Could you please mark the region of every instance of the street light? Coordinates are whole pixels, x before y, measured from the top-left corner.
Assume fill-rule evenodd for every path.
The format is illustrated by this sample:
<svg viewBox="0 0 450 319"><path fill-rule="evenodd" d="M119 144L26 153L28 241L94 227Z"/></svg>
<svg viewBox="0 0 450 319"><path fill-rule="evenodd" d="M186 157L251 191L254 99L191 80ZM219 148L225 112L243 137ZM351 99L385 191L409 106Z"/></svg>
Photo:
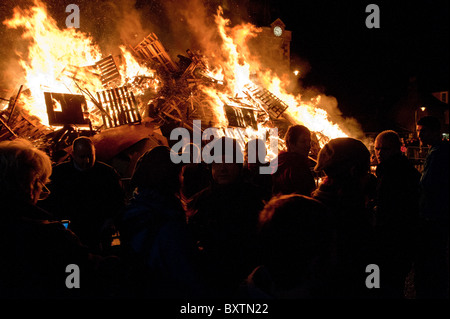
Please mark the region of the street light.
<svg viewBox="0 0 450 319"><path fill-rule="evenodd" d="M415 112L415 130L417 134L417 129L418 115L418 111L416 107ZM425 106L421 106L423 107L420 107L420 111L424 112L426 111L426 107Z"/></svg>

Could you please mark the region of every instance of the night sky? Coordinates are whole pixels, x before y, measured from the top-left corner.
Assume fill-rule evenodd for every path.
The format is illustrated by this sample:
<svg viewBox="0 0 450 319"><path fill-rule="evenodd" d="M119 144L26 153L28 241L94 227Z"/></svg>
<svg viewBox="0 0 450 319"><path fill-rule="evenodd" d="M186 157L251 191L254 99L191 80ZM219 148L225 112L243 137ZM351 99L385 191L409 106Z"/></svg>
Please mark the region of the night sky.
<svg viewBox="0 0 450 319"><path fill-rule="evenodd" d="M425 92L448 91L449 77L449 1L443 1L313 1L295 1L296 5L294 11L288 1L270 1L273 9L272 19L279 15L293 35L291 45L292 55L297 55L309 62L311 69L302 82L303 86L317 86L322 88L326 94L337 98L339 107L344 115L357 117L366 130L381 129L386 128L374 125L374 121L384 122L383 116L406 92L410 79L415 77L421 90ZM371 3L377 4L380 9L380 29L370 29L365 26L365 19L371 13L366 13L366 6ZM390 121L385 121L388 126Z"/></svg>
<svg viewBox="0 0 450 319"><path fill-rule="evenodd" d="M248 21L258 26L267 26L279 17L286 25L286 29L292 31L291 54L292 68L299 62L308 65L299 81L301 87L318 89L325 94L336 98L343 115L356 118L367 132L385 128L374 125L386 120L384 116L406 92L410 79L415 77L423 91L428 92L448 90L449 70L449 1L346 1L226 0L204 0L204 5L214 12L218 4L226 6L225 14L229 16L232 22ZM132 8L142 15L144 26L147 22L171 52L176 41L181 48L187 49L184 37L169 30L168 17L173 18L177 9L189 10L193 2L185 0L149 0L121 1L125 4L116 12L109 10L106 4L111 0L51 0L46 2L55 19L62 23L66 15L63 8L70 3L78 4L81 11L97 17L82 20L82 29L87 25L99 37L108 38L111 34L111 24L117 16ZM380 29L370 29L366 27L366 6L372 2L380 7ZM14 5L25 1L2 0L0 8L2 20L11 13ZM14 40L8 38L2 25L2 45L0 55L10 54L10 45L3 42Z"/></svg>

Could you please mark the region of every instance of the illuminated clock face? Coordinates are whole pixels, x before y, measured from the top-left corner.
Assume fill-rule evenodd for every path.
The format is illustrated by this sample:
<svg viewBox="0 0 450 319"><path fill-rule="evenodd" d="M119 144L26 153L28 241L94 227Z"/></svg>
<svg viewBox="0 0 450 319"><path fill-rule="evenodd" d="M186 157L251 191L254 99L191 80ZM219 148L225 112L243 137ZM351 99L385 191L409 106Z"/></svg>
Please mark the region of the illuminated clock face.
<svg viewBox="0 0 450 319"><path fill-rule="evenodd" d="M281 36L282 32L282 30L280 26L275 26L273 30L273 31L276 37L277 36Z"/></svg>

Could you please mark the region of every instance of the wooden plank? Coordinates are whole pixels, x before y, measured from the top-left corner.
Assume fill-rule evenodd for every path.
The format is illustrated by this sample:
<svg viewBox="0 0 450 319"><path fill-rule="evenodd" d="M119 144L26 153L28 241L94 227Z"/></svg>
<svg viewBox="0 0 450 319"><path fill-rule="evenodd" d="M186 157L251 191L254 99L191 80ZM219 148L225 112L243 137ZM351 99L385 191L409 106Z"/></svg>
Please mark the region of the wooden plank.
<svg viewBox="0 0 450 319"><path fill-rule="evenodd" d="M140 122L141 120L140 114L138 109L137 107L136 100L135 100L133 92L128 90L126 86L124 86L124 91L125 91L129 106L130 106L130 110L131 114L133 117L133 122Z"/></svg>
<svg viewBox="0 0 450 319"><path fill-rule="evenodd" d="M127 123L131 123L134 122L134 118L132 118L131 112L132 110L130 102L127 98L126 94L125 93L124 87L120 87L119 89L124 108L125 115L127 119Z"/></svg>
<svg viewBox="0 0 450 319"><path fill-rule="evenodd" d="M106 128L107 126L106 121L106 117L104 113L105 112L101 112L101 115L103 123L105 126ZM101 102L101 96L99 92L97 92L97 97L100 104Z"/></svg>
<svg viewBox="0 0 450 319"><path fill-rule="evenodd" d="M127 121L127 117L122 101L122 99L119 88L114 88L113 90L112 88L115 103L116 103L118 110L118 116L121 120L121 125L129 123L128 119Z"/></svg>
<svg viewBox="0 0 450 319"><path fill-rule="evenodd" d="M6 129L9 133L16 137L18 137L18 135L16 135L16 133L8 126L6 122L4 122L0 117L0 122Z"/></svg>
<svg viewBox="0 0 450 319"><path fill-rule="evenodd" d="M116 105L114 104L112 95L111 90L107 90L106 92L107 94L105 99L110 108L110 113L111 111L114 122L114 126L116 126L120 125L120 119L118 119L117 114Z"/></svg>

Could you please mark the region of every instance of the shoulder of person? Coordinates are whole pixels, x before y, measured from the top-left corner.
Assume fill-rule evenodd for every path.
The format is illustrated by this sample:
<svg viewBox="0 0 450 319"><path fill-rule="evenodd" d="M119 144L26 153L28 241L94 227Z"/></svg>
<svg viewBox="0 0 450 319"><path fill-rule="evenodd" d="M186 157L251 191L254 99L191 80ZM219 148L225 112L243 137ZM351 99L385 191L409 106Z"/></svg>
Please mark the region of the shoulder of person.
<svg viewBox="0 0 450 319"><path fill-rule="evenodd" d="M65 161L60 163L55 164L52 168L52 172L55 173L62 172L70 170L75 169L72 161L70 159L69 161Z"/></svg>
<svg viewBox="0 0 450 319"><path fill-rule="evenodd" d="M106 171L104 172L109 172L115 175L119 176L119 174L115 168L109 164L106 163L101 161L96 161L94 165L95 168L99 170Z"/></svg>

